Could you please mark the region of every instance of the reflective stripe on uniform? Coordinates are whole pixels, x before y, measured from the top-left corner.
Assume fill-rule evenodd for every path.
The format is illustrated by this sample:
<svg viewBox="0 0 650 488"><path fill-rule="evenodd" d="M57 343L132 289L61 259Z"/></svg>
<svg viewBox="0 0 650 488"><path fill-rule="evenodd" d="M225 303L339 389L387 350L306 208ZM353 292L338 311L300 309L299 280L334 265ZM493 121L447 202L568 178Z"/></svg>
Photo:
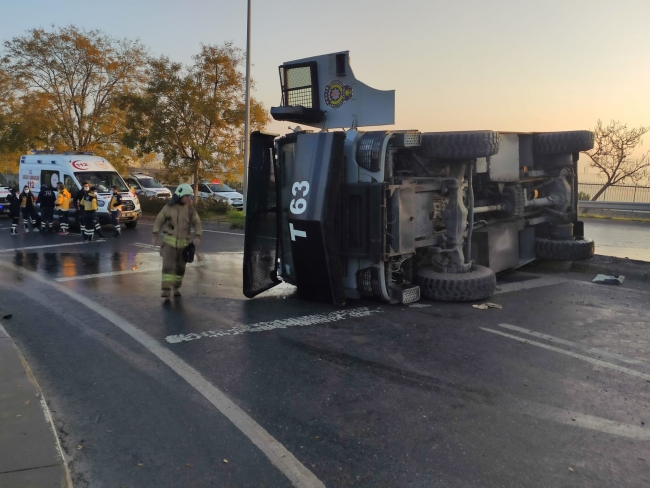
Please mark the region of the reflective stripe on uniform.
<svg viewBox="0 0 650 488"><path fill-rule="evenodd" d="M189 245L190 240L185 238L177 238L171 235L167 234L163 234L163 243L164 243L176 248L183 248Z"/></svg>

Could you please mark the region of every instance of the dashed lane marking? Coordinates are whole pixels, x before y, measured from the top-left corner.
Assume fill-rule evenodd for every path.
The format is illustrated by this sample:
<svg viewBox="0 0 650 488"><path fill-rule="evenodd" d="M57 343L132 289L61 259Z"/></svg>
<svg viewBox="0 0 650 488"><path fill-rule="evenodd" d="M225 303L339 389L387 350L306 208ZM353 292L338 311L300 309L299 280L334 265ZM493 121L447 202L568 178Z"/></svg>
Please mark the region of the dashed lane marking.
<svg viewBox="0 0 650 488"><path fill-rule="evenodd" d="M650 430L643 427L619 422L591 415L581 413L563 408L559 408L519 399L518 398L510 408L514 411L535 417L540 419L554 421L568 426L581 428L598 431L608 434L639 440L646 441L650 440Z"/></svg>
<svg viewBox="0 0 650 488"><path fill-rule="evenodd" d="M570 281L569 279L553 278L540 278L522 282L508 283L500 285L497 285L497 290L492 294L495 295L523 290L533 289L535 288L553 285L564 283Z"/></svg>
<svg viewBox="0 0 650 488"><path fill-rule="evenodd" d="M326 314L319 314L303 316L294 318L282 319L245 325L239 325L223 331L214 330L197 333L174 335L167 336L165 340L170 343L177 343L195 340L208 337L214 338L223 336L238 335L247 332L258 332L271 330L279 328L284 328L328 323L340 321L349 318L356 318L369 316L381 312L379 309L369 309L367 306L353 309L333 312Z"/></svg>
<svg viewBox="0 0 650 488"><path fill-rule="evenodd" d="M79 280L83 280L95 278L100 278L121 275L156 271L160 272L161 268L159 265L155 267L146 267L133 269L107 272L84 275L67 277L56 278L55 281L60 282L65 282ZM206 265L206 263L200 263L197 262L193 263L189 263L185 266L188 268L193 268Z"/></svg>
<svg viewBox="0 0 650 488"><path fill-rule="evenodd" d="M649 364L637 359L627 357L618 353L614 353L601 349L582 345L578 343L535 331L517 326L506 324L498 324L500 327L530 335L553 342L583 350L589 353L596 354L630 364L639 365L650 367L650 364Z"/></svg>
<svg viewBox="0 0 650 488"><path fill-rule="evenodd" d="M0 249L0 253L14 252L17 251L29 250L49 248L55 247L74 246L79 246L88 245L90 243L78 242L72 242L70 243L63 243L47 245L37 246L29 246L16 248L6 249ZM94 241L90 244L95 244L101 242L106 242L104 241Z"/></svg>
<svg viewBox="0 0 650 488"><path fill-rule="evenodd" d="M152 337L122 317L96 302L66 287L61 287L57 282L46 278L15 264L0 261L0 266L21 273L49 286L73 299L112 323L137 341L199 392L261 450L267 457L291 482L297 488L325 488L324 484L288 450L219 389L202 376L199 372Z"/></svg>
<svg viewBox="0 0 650 488"><path fill-rule="evenodd" d="M574 358L589 362L605 368L609 368L621 372L640 378L650 381L650 374L648 374L637 371L598 359L596 359L569 351L552 346L516 336L495 330L482 327L479 327L479 329L495 334L515 340L522 343L534 345L542 348L570 356Z"/></svg>

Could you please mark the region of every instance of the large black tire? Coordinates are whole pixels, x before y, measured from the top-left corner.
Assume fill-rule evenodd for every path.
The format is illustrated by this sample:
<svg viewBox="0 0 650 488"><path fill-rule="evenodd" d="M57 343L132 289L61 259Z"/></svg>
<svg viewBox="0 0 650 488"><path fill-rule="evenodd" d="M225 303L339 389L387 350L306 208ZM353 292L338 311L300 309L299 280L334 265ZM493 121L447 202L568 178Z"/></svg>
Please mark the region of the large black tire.
<svg viewBox="0 0 650 488"><path fill-rule="evenodd" d="M573 153L590 150L594 147L594 133L590 131L581 131L554 132L542 133L536 133L533 137L533 143L534 153L540 155L549 155L567 153Z"/></svg>
<svg viewBox="0 0 650 488"><path fill-rule="evenodd" d="M469 131L465 132L434 132L421 134L421 142L416 152L420 156L427 158L444 159L471 159L487 157L498 153L499 147L499 133L491 131Z"/></svg>
<svg viewBox="0 0 650 488"><path fill-rule="evenodd" d="M125 225L127 229L132 229L136 228L137 224L137 221L132 221L130 222L126 222Z"/></svg>
<svg viewBox="0 0 650 488"><path fill-rule="evenodd" d="M537 258L548 260L561 261L575 261L588 259L594 256L595 246L593 239L577 238L565 240L555 240L543 238L535 238L535 254Z"/></svg>
<svg viewBox="0 0 650 488"><path fill-rule="evenodd" d="M478 265L473 265L471 271L466 273L456 274L440 273L429 267L419 269L417 273L417 283L420 286L422 295L426 298L435 300L450 301L470 301L483 299L490 296L496 290L496 277L494 272L489 268Z"/></svg>

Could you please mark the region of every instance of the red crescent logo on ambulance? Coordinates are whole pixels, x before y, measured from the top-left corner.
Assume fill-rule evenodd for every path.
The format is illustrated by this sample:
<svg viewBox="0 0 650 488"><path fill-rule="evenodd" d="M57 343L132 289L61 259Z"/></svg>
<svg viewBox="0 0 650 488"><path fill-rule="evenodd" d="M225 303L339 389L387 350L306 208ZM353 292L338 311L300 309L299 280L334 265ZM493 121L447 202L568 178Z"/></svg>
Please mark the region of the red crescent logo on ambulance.
<svg viewBox="0 0 650 488"><path fill-rule="evenodd" d="M80 170L84 170L88 169L89 166L88 163L82 161L76 160L71 163L73 167Z"/></svg>

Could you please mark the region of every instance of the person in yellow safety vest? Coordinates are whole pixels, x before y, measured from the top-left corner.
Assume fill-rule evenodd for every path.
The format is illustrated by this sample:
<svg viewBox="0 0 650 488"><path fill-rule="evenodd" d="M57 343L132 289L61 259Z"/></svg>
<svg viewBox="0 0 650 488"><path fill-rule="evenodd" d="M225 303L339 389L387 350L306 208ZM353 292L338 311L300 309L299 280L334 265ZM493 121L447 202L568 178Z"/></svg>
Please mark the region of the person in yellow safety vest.
<svg viewBox="0 0 650 488"><path fill-rule="evenodd" d="M89 190L83 199L84 213L86 221L85 224L84 242L92 242L93 240L95 231L98 231L98 241L102 241L106 240L105 236L103 235L99 224L96 217L96 212L98 208L96 192L97 188L93 186Z"/></svg>
<svg viewBox="0 0 650 488"><path fill-rule="evenodd" d="M187 184L181 184L176 189L172 198L169 203L165 205L158 215L153 227L152 244L156 247L158 235L163 230L163 238L160 253L163 259L162 274L162 298L169 298L172 287L176 296L181 296L180 289L185 272L186 264L183 255L183 250L192 242L197 248L201 242L202 224L195 207L191 204L192 188ZM193 226L195 237L191 240L191 230Z"/></svg>
<svg viewBox="0 0 650 488"><path fill-rule="evenodd" d="M59 235L67 235L69 227L69 211L71 196L70 192L64 187L63 183L59 182L57 185L58 197L57 195L56 206L59 216Z"/></svg>
<svg viewBox="0 0 650 488"><path fill-rule="evenodd" d="M122 197L119 191L119 186L112 186L113 193L109 202L108 207L116 233L114 237L121 237L121 229L119 221L120 216L122 208Z"/></svg>

